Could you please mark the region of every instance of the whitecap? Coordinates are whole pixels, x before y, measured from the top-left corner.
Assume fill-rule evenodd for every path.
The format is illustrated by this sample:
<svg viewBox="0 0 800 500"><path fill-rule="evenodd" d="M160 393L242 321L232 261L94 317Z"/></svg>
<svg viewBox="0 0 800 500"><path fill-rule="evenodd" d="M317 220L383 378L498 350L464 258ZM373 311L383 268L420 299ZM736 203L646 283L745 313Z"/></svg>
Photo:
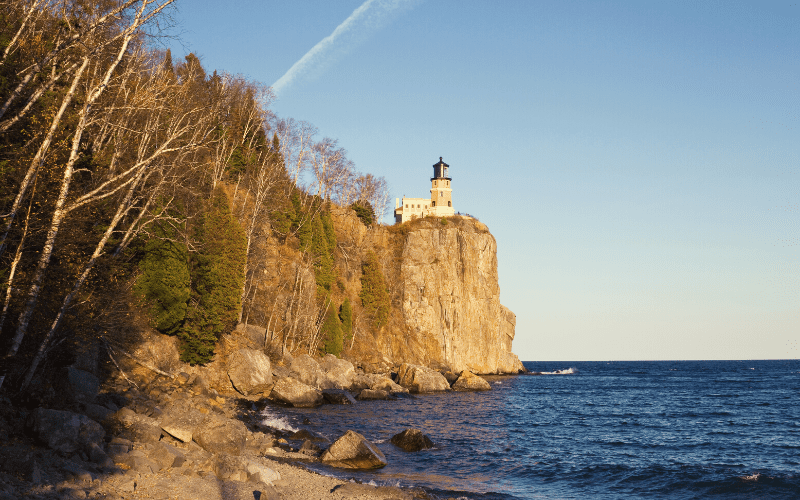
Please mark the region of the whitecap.
<svg viewBox="0 0 800 500"><path fill-rule="evenodd" d="M573 367L571 367L567 369L557 370L550 372L535 372L536 374L543 375L568 375L578 373L577 369Z"/></svg>
<svg viewBox="0 0 800 500"><path fill-rule="evenodd" d="M259 414L262 418L261 424L271 428L284 431L297 432L299 429L291 425L291 424L287 417L277 415L271 412L270 409L265 409Z"/></svg>

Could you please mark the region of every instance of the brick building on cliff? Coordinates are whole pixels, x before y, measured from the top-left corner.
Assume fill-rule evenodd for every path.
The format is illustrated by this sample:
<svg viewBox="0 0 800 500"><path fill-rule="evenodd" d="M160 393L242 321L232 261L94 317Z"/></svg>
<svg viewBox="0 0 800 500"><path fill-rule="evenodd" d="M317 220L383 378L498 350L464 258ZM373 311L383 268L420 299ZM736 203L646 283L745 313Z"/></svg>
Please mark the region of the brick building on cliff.
<svg viewBox="0 0 800 500"><path fill-rule="evenodd" d="M399 223L425 216L444 217L451 216L455 214L452 202L451 178L449 176L449 165L443 162L441 156L439 162L433 165L434 173L431 179L430 199L402 197L402 204L400 198L396 198L395 222Z"/></svg>

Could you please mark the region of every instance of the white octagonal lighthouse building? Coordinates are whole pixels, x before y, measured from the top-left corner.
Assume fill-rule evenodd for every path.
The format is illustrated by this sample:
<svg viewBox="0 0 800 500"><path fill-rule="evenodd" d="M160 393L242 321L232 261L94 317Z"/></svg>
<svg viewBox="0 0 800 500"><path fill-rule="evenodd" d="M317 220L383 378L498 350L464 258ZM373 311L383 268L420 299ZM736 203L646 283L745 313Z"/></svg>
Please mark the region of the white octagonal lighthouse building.
<svg viewBox="0 0 800 500"><path fill-rule="evenodd" d="M396 198L395 222L400 223L422 217L430 216L441 217L453 216L455 212L452 203L451 179L449 175L449 165L443 162L441 156L439 162L433 165L434 175L431 179L430 199L402 197L402 203L400 198Z"/></svg>

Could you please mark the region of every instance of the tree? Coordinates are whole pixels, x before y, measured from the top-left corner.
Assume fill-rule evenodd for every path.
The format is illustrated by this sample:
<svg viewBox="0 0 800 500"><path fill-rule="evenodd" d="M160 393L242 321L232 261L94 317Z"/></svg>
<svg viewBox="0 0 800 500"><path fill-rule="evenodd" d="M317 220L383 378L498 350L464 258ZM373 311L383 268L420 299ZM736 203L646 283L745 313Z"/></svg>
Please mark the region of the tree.
<svg viewBox="0 0 800 500"><path fill-rule="evenodd" d="M374 326L378 328L386 324L389 315L390 307L390 298L384 277L376 254L370 250L362 264L361 288L360 297L362 302L362 306L366 314L372 317Z"/></svg>
<svg viewBox="0 0 800 500"><path fill-rule="evenodd" d="M353 334L353 310L349 298L345 298L339 310L339 317L341 324L341 328L344 340L349 340Z"/></svg>
<svg viewBox="0 0 800 500"><path fill-rule="evenodd" d="M323 340L323 352L340 356L343 350L343 337L342 326L335 307L328 307L324 321L321 330L321 336Z"/></svg>
<svg viewBox="0 0 800 500"><path fill-rule="evenodd" d="M232 330L238 318L241 304L241 291L244 281L245 247L246 243L243 230L231 213L226 195L220 187L213 192L208 209L203 215L195 236L201 249L191 259L192 288L191 302L183 329L178 333L181 340L181 360L193 364L204 364L212 359L216 342L222 334Z"/></svg>

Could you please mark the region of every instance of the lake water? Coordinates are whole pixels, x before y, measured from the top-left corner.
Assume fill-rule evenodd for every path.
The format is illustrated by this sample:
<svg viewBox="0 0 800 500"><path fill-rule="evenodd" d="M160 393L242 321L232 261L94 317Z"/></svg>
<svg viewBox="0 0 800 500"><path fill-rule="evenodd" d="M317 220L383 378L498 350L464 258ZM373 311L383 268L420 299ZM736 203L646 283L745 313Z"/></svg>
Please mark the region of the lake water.
<svg viewBox="0 0 800 500"><path fill-rule="evenodd" d="M323 473L384 485L417 486L428 490L430 498L500 499L643 498L800 498L800 360L780 361L550 362L524 362L527 369L545 374L489 378L493 390L479 393L442 393L392 401L360 402L356 405L327 405L314 409L296 409L268 406L262 418L277 425L314 430L332 440L352 428L380 446L390 465L375 472L349 472L317 465L308 466ZM436 443L435 449L406 454L389 443L391 436L409 427L419 428Z"/></svg>

